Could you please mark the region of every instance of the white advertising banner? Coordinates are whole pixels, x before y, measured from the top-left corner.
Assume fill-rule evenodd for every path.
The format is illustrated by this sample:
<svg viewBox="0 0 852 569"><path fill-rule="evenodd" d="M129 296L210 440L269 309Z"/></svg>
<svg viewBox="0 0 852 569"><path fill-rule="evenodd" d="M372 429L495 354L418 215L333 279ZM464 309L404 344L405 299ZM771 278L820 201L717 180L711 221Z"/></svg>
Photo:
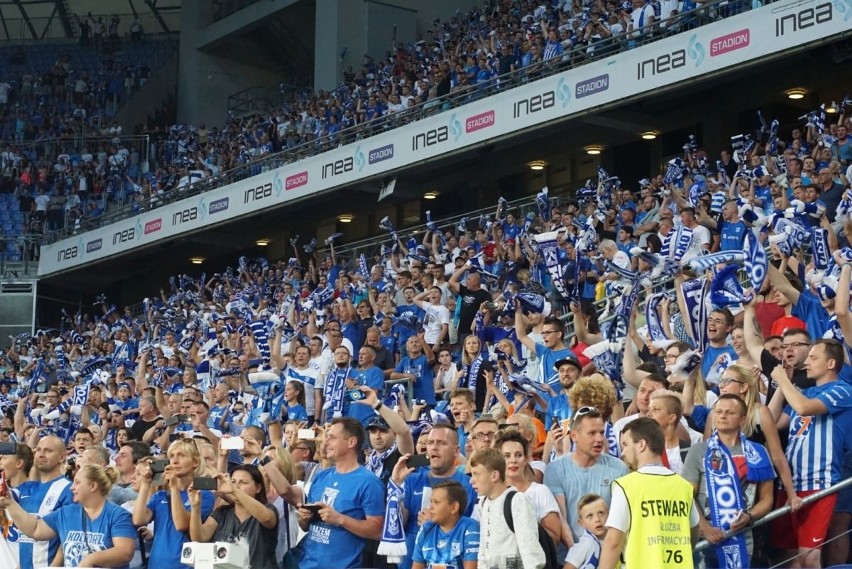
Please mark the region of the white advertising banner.
<svg viewBox="0 0 852 569"><path fill-rule="evenodd" d="M807 1L779 2L692 30L509 90L366 139L140 215L42 247L38 275L46 276L218 223L346 185L363 178L390 171L532 127L578 114L593 108L724 70L847 32L852 28L852 0L813 0Z"/></svg>

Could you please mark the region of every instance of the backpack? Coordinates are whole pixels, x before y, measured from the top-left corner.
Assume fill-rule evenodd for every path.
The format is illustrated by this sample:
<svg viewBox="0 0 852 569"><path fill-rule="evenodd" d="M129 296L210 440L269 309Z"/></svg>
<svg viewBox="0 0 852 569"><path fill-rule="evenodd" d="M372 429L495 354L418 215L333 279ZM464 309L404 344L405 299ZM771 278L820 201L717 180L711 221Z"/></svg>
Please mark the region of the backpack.
<svg viewBox="0 0 852 569"><path fill-rule="evenodd" d="M556 548L550 536L540 524L536 524L538 529L538 541L545 555L545 562L544 569L561 569L561 565L558 563L557 558ZM511 506L512 500L517 491L514 490L509 492L504 501L504 518L511 532L515 533Z"/></svg>

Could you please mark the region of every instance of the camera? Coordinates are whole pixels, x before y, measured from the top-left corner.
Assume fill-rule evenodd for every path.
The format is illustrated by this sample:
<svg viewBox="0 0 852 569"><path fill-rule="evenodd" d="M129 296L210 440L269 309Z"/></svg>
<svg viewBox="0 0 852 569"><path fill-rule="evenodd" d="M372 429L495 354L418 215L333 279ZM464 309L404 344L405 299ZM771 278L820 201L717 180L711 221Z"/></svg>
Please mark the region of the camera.
<svg viewBox="0 0 852 569"><path fill-rule="evenodd" d="M365 398L367 396L363 392L357 389L347 390L346 394L347 398L350 402L354 402L359 401Z"/></svg>

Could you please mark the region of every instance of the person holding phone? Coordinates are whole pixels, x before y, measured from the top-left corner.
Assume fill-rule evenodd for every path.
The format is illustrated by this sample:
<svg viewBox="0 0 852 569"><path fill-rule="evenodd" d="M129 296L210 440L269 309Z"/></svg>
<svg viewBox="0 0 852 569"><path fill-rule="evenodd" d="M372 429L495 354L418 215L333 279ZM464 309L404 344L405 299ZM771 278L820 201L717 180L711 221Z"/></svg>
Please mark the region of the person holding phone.
<svg viewBox="0 0 852 569"><path fill-rule="evenodd" d="M188 541L187 534L189 530L190 518L188 489L194 476L204 475L205 465L195 441L191 439L182 439L172 443L168 449L169 465L165 467L163 474L163 489L156 492L152 491L153 472L150 465L142 464L137 473L142 477L139 493L133 512L133 522L137 527L144 526L154 520L154 538L149 560L149 567L160 569L183 569L180 559L183 544ZM200 512L203 521L213 510L215 499L213 492L202 491Z"/></svg>
<svg viewBox="0 0 852 569"><path fill-rule="evenodd" d="M217 474L218 486L217 495L231 504L218 509L203 522L201 517L202 503L201 491L195 489L194 484L189 488L190 515L189 532L191 540L199 542L241 542L249 548L250 568L255 569L277 569L277 563L275 554L278 536L278 513L274 507L267 503L266 487L262 473L257 467L250 465L241 465L234 468L230 476L223 474Z"/></svg>

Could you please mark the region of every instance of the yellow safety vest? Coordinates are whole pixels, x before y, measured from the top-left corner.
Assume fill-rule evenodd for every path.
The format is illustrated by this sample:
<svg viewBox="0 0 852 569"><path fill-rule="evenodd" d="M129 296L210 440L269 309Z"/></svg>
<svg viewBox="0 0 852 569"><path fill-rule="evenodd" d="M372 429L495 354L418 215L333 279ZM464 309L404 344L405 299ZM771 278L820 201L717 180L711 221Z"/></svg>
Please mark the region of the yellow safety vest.
<svg viewBox="0 0 852 569"><path fill-rule="evenodd" d="M693 569L690 521L690 515L693 505L693 486L677 474L663 475L633 472L613 482L623 489L630 509L631 519L623 556L626 569Z"/></svg>

